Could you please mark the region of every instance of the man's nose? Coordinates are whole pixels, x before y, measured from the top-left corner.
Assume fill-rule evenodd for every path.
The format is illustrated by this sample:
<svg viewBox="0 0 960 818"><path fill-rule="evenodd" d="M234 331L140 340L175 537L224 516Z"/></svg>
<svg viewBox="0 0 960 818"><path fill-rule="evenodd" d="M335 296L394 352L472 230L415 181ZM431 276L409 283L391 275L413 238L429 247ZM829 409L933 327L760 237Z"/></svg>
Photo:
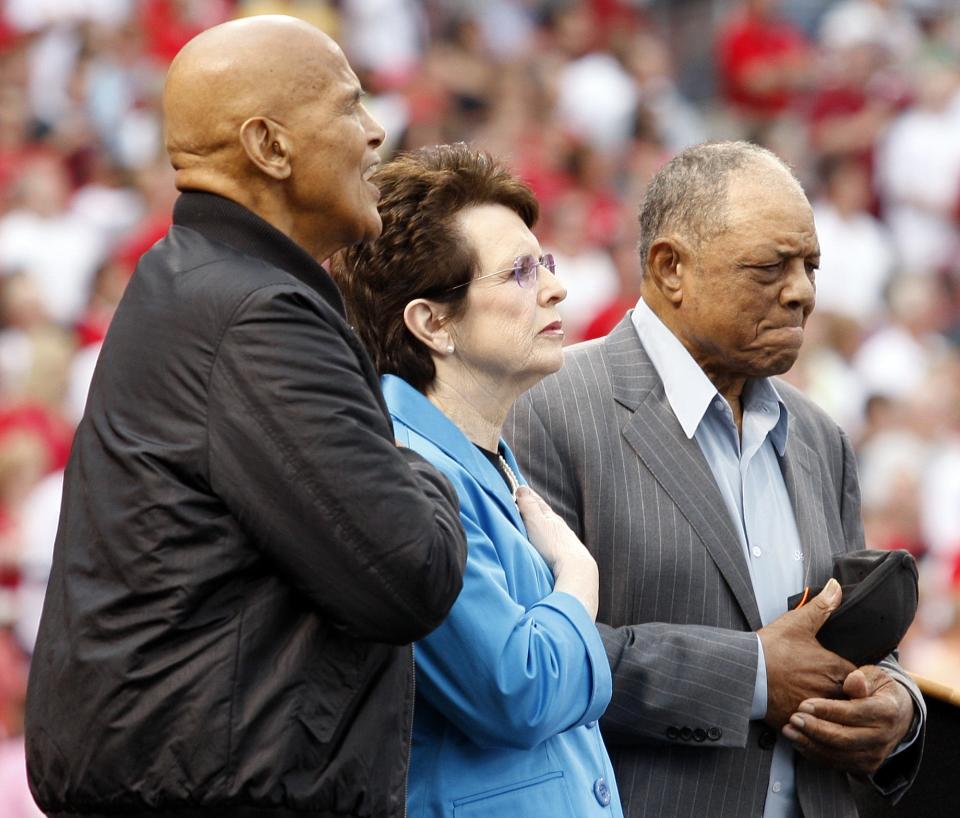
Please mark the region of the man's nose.
<svg viewBox="0 0 960 818"><path fill-rule="evenodd" d="M366 130L369 144L375 149L379 147L384 142L385 136L385 128L363 107L366 120Z"/></svg>
<svg viewBox="0 0 960 818"><path fill-rule="evenodd" d="M808 270L805 260L796 260L790 265L788 279L781 293L784 304L791 308L801 307L805 310L810 310L815 302L816 290L814 272Z"/></svg>

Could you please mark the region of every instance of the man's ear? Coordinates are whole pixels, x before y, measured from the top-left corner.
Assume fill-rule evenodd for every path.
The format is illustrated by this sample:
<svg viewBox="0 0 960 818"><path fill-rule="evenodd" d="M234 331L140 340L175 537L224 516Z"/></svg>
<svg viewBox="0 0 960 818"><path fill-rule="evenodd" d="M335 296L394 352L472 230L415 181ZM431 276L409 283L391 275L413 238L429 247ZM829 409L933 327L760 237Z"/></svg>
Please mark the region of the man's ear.
<svg viewBox="0 0 960 818"><path fill-rule="evenodd" d="M249 159L261 172L276 180L282 180L288 178L291 172L291 143L284 129L277 123L266 117L253 117L245 121L240 128L240 140Z"/></svg>
<svg viewBox="0 0 960 818"><path fill-rule="evenodd" d="M683 296L684 276L690 272L692 258L689 248L683 240L676 236L657 237L650 246L645 277L650 285L656 288L664 299L675 305L679 305L682 301Z"/></svg>
<svg viewBox="0 0 960 818"><path fill-rule="evenodd" d="M409 331L435 355L440 356L446 356L452 354L452 341L445 315L446 305L422 298L418 298L408 303L404 309L403 315L405 324Z"/></svg>

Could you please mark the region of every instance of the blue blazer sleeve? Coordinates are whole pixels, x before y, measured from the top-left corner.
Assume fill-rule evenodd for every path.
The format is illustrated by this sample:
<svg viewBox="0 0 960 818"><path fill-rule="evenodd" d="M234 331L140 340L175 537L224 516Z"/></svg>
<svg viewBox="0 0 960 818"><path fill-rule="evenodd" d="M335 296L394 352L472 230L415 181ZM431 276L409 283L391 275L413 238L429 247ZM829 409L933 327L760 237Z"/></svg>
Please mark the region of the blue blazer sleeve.
<svg viewBox="0 0 960 818"><path fill-rule="evenodd" d="M476 512L461 490L461 519L468 538L468 556L463 588L445 623L415 646L418 692L476 744L483 747L532 748L555 734L599 718L609 702L612 686L610 669L599 633L581 603L568 593L550 592L526 609L515 600L516 589L526 583L536 582L535 569L539 556L520 552L508 567L503 564L501 553L510 561L510 549L531 549L523 534L501 516L481 529ZM491 537L515 538L515 542L496 547Z"/></svg>

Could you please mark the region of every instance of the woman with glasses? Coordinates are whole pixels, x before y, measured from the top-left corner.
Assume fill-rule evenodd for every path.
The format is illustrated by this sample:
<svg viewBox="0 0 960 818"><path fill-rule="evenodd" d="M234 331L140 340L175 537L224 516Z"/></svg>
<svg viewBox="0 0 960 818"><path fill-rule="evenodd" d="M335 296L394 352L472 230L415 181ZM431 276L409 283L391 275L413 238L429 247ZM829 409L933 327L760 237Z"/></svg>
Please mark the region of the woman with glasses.
<svg viewBox="0 0 960 818"><path fill-rule="evenodd" d="M334 260L333 268L355 326L377 365L399 444L416 450L444 472L458 491L469 548L463 589L446 622L415 646L416 694L408 800L410 818L547 817L623 816L612 770L597 724L612 694L610 669L596 626L598 579L596 563L569 528L526 486L511 452L501 437L501 427L516 397L561 366L563 331L556 305L566 296L551 255L543 253L532 231L539 208L530 190L490 157L461 144L425 149L383 165L372 180L379 188L383 231L378 240L350 249Z"/></svg>

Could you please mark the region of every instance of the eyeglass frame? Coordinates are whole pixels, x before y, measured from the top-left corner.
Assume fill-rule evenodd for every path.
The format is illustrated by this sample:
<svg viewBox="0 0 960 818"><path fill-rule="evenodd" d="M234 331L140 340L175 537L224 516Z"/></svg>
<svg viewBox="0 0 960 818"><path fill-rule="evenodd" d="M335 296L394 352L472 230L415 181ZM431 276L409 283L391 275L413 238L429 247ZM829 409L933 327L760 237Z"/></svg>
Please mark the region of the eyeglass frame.
<svg viewBox="0 0 960 818"><path fill-rule="evenodd" d="M449 288L443 292L451 292L468 286L476 282L505 272L512 271L518 287L522 289L527 289L527 285L521 283L521 275L523 271L522 259L532 258L536 263L533 268L533 273L530 277L531 282L536 279L540 266L545 267L552 275L556 275L556 262L552 253L545 253L538 258L528 253L515 257L513 266L509 268L504 268L481 275L468 281Z"/></svg>

